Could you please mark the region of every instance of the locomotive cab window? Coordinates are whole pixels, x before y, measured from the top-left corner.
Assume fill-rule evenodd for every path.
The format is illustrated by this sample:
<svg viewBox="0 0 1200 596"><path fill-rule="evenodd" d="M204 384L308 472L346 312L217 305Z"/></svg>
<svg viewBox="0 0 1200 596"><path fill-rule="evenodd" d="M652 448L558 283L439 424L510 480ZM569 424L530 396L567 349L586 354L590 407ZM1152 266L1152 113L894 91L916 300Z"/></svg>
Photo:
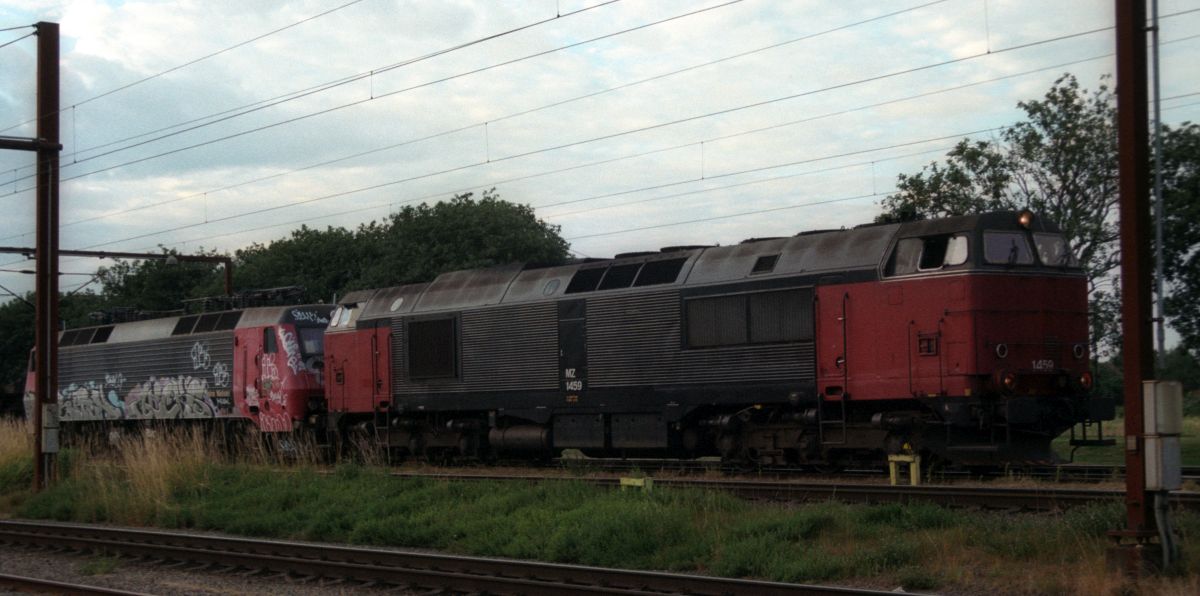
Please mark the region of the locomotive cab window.
<svg viewBox="0 0 1200 596"><path fill-rule="evenodd" d="M457 322L455 318L409 321L407 327L407 359L409 379L439 379L456 378L458 373L457 350L458 352Z"/></svg>
<svg viewBox="0 0 1200 596"><path fill-rule="evenodd" d="M967 262L969 251L969 241L967 236L962 234L944 234L919 238L904 238L897 243L885 271L886 275L902 275L920 272L935 271L943 268L961 265Z"/></svg>
<svg viewBox="0 0 1200 596"><path fill-rule="evenodd" d="M1061 234L1053 233L1033 233L1033 240L1039 258L1043 265L1054 267L1079 267L1078 262L1065 238Z"/></svg>
<svg viewBox="0 0 1200 596"><path fill-rule="evenodd" d="M1013 232L985 231L984 236L984 259L989 264L1012 265L1028 265L1033 264L1034 258L1024 232Z"/></svg>
<svg viewBox="0 0 1200 596"><path fill-rule="evenodd" d="M323 354L323 337L324 331L322 327L297 327L301 348L301 352L306 355L310 356Z"/></svg>
<svg viewBox="0 0 1200 596"><path fill-rule="evenodd" d="M277 352L277 345L275 331L274 327L268 327L263 330L263 352L270 354Z"/></svg>

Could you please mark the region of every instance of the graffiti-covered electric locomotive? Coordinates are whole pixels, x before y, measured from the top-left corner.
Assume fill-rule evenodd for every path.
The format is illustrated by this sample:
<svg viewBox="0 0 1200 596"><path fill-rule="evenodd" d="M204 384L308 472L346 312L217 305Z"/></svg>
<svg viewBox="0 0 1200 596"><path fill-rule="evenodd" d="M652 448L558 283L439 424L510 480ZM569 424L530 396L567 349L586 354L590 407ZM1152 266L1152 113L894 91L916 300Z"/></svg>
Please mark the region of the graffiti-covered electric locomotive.
<svg viewBox="0 0 1200 596"><path fill-rule="evenodd" d="M568 448L596 455L715 456L745 464L824 465L880 460L886 454L912 450L950 462L988 463L1053 459L1049 441L1077 423L1112 419L1113 402L1091 397L1085 277L1057 226L1028 212L1005 212L758 239L723 247L686 246L553 266L512 265L445 273L429 283L353 292L333 305L255 308L70 330L63 333L58 397L62 424L169 419L239 420L268 432L315 431L322 439L372 438L392 455L446 458L545 457Z"/></svg>
<svg viewBox="0 0 1200 596"><path fill-rule="evenodd" d="M323 335L331 308L327 305L249 308L72 329L59 335L58 409L60 422L68 429L94 424L162 420L252 422L263 431L293 431L323 406L322 378ZM34 362L31 358L27 383L26 410L31 412Z"/></svg>

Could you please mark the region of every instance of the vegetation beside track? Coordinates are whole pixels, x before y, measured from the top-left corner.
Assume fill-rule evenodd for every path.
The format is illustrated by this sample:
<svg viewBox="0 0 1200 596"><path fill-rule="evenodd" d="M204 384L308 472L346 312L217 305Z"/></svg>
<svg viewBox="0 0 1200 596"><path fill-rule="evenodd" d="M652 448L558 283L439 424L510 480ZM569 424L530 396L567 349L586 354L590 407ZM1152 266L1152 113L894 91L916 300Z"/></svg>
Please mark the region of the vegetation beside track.
<svg viewBox="0 0 1200 596"><path fill-rule="evenodd" d="M270 451L255 450L250 463L228 463L197 434L126 439L119 449L75 454L61 459L62 479L52 490L34 496L28 491L30 451L20 425L0 425L0 512L19 517L210 530L251 536L426 548L458 553L645 569L659 569L810 583L840 582L891 589L1033 594L1114 593L1127 588L1118 577L1104 574L1105 531L1118 526L1123 512L1119 504L1078 508L1062 514L1021 514L942 508L934 505L868 506L827 503L799 506L749 503L723 493L697 490L656 490L650 493L601 491L583 483L506 484L395 478L383 468L343 465L332 475L319 474L313 465L272 466ZM1200 515L1183 513L1177 519L1187 558L1173 576L1143 586L1145 593L1196 593L1200 587Z"/></svg>
<svg viewBox="0 0 1200 596"><path fill-rule="evenodd" d="M1075 463L1088 464L1122 466L1126 464L1123 448L1124 418L1120 417L1103 424L1103 433L1105 438L1116 439L1116 444L1108 447L1093 447L1081 448L1077 451L1074 459ZM1200 416L1185 416L1183 420L1183 432L1180 438L1182 466L1200 466ZM1069 435L1064 435L1056 439L1053 443L1054 450L1065 459L1070 456ZM1191 401L1200 403L1200 399L1196 399Z"/></svg>

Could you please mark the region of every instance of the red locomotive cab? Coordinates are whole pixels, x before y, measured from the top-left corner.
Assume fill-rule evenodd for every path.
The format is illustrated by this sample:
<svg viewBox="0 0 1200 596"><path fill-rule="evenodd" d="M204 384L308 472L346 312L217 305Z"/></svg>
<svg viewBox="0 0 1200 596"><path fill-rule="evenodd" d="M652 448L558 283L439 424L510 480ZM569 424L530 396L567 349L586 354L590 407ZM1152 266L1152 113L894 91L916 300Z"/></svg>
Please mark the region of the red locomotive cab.
<svg viewBox="0 0 1200 596"><path fill-rule="evenodd" d="M976 342L980 373L989 375L984 385L991 391L1006 396L1039 396L1086 393L1091 387L1087 344L1088 334L1086 284L1062 236L1056 233L984 230L982 238L983 261L990 265L1001 265L1014 270L1006 275L978 276L971 285L971 303L976 312ZM1047 268L1062 270L1062 274L1048 273Z"/></svg>
<svg viewBox="0 0 1200 596"><path fill-rule="evenodd" d="M1113 419L1112 402L1090 396L1086 279L1061 232L1050 223L1027 212L905 223L880 266L880 283L832 284L818 288L818 391L824 401L846 401L851 405L879 399L882 425L889 428L888 420L916 420L945 428L925 435L926 444L938 443L937 450L972 450L1010 459L1049 457L1049 440L1080 422ZM912 398L924 404L924 412L911 411Z"/></svg>
<svg viewBox="0 0 1200 596"><path fill-rule="evenodd" d="M330 429L335 430L352 420L379 412L386 412L390 402L390 319L378 319L380 314L369 311L367 306L372 297L385 291L368 290L348 294L335 309L326 333L326 360L325 381L331 418ZM411 307L405 303L405 297L382 296L378 299L384 302L382 314L391 314Z"/></svg>
<svg viewBox="0 0 1200 596"><path fill-rule="evenodd" d="M324 412L325 407L323 383L324 357L323 332L328 323L331 307L324 305L249 309L236 331L234 400L237 410L264 432L290 432L300 427L305 421Z"/></svg>

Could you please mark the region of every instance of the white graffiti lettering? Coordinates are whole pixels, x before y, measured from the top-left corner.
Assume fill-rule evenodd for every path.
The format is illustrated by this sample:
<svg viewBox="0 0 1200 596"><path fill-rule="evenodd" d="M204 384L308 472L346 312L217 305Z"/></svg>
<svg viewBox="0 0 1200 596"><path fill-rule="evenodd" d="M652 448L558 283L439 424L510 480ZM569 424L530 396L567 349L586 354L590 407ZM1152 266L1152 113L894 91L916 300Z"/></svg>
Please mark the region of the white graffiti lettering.
<svg viewBox="0 0 1200 596"><path fill-rule="evenodd" d="M153 419L186 418L207 418L216 416L217 410L208 393L208 381L203 378L183 376L160 378L152 377L146 382L135 385L122 400L119 389L126 379L121 373L105 374L105 384L92 381L81 384L73 383L58 392L60 420Z"/></svg>
<svg viewBox="0 0 1200 596"><path fill-rule="evenodd" d="M216 416L216 408L208 394L208 383L206 379L181 375L177 377L161 378L151 377L148 381L137 386L125 397L126 418L207 418Z"/></svg>
<svg viewBox="0 0 1200 596"><path fill-rule="evenodd" d="M213 385L217 387L227 387L229 384L231 375L226 364L222 362L218 362L212 366Z"/></svg>
<svg viewBox="0 0 1200 596"><path fill-rule="evenodd" d="M328 324L329 319L314 311L306 311L293 309L291 313L294 321L299 322L310 322L324 325Z"/></svg>
<svg viewBox="0 0 1200 596"><path fill-rule="evenodd" d="M285 330L280 330L280 335L284 349L287 355L287 364L294 374L299 374L300 371L305 369L299 345L295 333Z"/></svg>
<svg viewBox="0 0 1200 596"><path fill-rule="evenodd" d="M118 372L116 373L106 373L105 378L105 385L114 388L119 391L122 387L126 379L123 373Z"/></svg>
<svg viewBox="0 0 1200 596"><path fill-rule="evenodd" d="M190 353L193 365L193 370L207 370L211 365L211 357L209 353L208 344L205 342L196 342L193 346Z"/></svg>
<svg viewBox="0 0 1200 596"><path fill-rule="evenodd" d="M271 402L283 405L285 402L283 391L284 382L281 378L273 356L264 358L262 362L262 386L268 400Z"/></svg>

